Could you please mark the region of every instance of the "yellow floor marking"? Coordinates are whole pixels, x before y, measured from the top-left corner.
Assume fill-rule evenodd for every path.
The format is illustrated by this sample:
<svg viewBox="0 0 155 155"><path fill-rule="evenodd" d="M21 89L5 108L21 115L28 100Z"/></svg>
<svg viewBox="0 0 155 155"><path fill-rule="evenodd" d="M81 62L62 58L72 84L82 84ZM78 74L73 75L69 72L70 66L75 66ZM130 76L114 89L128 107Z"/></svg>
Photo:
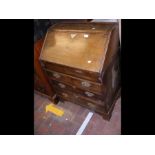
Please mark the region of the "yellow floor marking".
<svg viewBox="0 0 155 155"><path fill-rule="evenodd" d="M54 105L52 104L48 104L46 107L46 112L50 112L58 116L62 116L64 113L64 111L58 108Z"/></svg>

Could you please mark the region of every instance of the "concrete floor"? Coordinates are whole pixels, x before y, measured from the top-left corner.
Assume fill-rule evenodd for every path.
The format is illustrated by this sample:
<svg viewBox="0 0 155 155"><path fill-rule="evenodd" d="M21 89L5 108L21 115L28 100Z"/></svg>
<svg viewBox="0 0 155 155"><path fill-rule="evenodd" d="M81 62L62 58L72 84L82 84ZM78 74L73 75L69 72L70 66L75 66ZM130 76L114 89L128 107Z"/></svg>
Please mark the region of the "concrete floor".
<svg viewBox="0 0 155 155"><path fill-rule="evenodd" d="M58 107L64 110L64 114L61 118L49 112L45 113L45 107L46 105L51 103L51 101L46 98L35 93L34 96L34 128L35 134L40 135L48 135L46 134L53 135L76 135L76 134L86 117L90 110L87 109L75 104L68 102L63 102L65 103L59 102L57 106ZM119 98L116 103L111 119L109 122L105 120L98 114L94 113L91 119L82 134L85 135L120 135L121 133L121 98Z"/></svg>

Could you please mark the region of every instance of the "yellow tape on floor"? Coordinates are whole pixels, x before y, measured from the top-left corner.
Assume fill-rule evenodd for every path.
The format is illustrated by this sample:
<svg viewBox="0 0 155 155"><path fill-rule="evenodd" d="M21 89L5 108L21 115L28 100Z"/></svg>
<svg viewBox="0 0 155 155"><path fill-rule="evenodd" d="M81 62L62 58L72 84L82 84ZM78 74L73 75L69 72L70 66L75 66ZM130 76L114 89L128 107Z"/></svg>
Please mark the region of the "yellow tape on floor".
<svg viewBox="0 0 155 155"><path fill-rule="evenodd" d="M50 104L46 106L46 112L50 112L58 116L63 116L64 112L64 111L58 108L53 104Z"/></svg>

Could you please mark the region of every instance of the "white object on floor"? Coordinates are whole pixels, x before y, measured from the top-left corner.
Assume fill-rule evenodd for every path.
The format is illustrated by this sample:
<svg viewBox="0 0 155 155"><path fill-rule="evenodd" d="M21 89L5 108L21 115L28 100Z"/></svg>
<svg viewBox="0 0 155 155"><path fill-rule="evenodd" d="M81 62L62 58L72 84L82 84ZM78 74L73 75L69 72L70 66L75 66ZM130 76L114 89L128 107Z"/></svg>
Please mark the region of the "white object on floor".
<svg viewBox="0 0 155 155"><path fill-rule="evenodd" d="M77 135L81 135L85 129L91 118L92 118L93 114L92 112L89 112L81 126L76 134Z"/></svg>

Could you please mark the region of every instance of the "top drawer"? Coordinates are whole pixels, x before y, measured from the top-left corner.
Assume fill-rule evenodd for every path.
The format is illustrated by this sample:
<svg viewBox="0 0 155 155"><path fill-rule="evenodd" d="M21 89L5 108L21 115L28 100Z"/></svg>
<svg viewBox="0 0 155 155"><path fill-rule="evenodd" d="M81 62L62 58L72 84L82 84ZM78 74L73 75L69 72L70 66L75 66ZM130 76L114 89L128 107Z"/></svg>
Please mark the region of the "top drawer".
<svg viewBox="0 0 155 155"><path fill-rule="evenodd" d="M54 26L49 29L46 36L41 52L40 59L44 64L46 69L52 70L58 72L81 78L95 82L102 83L103 74L108 65L110 61L108 61L117 50L118 46L118 24L116 23L106 24L108 23L70 23L68 24L62 23Z"/></svg>
<svg viewBox="0 0 155 155"><path fill-rule="evenodd" d="M52 63L50 62L51 63L44 61L41 62L42 65L45 69L54 71L66 74L80 78L95 82L102 82L102 79L98 73L95 73L90 71L78 69L76 69L72 67L67 66L59 64Z"/></svg>

